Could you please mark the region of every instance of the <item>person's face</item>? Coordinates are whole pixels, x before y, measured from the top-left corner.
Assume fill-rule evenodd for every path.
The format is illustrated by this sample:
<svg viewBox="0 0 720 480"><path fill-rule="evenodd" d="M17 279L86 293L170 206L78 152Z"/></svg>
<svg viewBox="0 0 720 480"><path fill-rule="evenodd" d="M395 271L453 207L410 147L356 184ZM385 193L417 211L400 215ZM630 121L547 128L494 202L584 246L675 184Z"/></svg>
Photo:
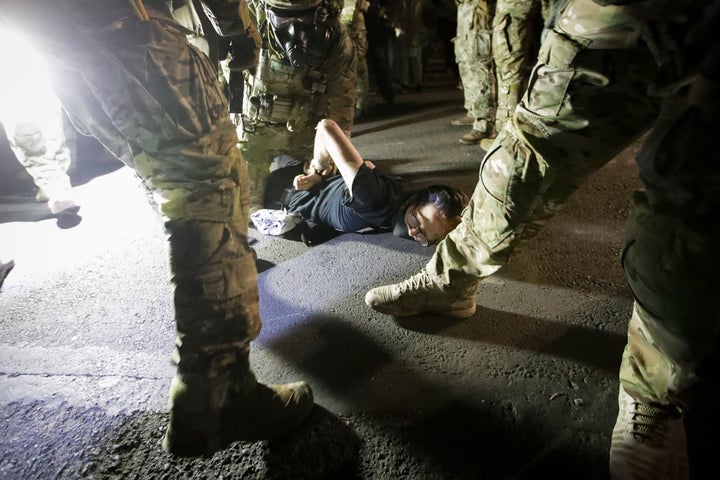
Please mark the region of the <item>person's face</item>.
<svg viewBox="0 0 720 480"><path fill-rule="evenodd" d="M313 8L297 11L288 11L270 8L266 13L271 26L272 33L288 59L291 65L295 67L308 66L316 68L320 68L325 53L326 41L326 15L319 14L320 7Z"/></svg>
<svg viewBox="0 0 720 480"><path fill-rule="evenodd" d="M444 218L433 204L425 204L421 206L412 205L407 208L405 215L405 222L410 236L424 246L433 245L442 240L448 233L454 229L455 223L448 219Z"/></svg>

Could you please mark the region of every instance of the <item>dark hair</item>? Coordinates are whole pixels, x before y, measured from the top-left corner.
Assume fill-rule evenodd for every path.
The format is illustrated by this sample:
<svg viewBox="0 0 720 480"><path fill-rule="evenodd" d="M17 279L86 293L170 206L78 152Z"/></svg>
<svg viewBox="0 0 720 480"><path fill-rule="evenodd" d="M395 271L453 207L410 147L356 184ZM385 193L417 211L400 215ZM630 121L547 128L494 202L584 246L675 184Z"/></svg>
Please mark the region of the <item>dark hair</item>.
<svg viewBox="0 0 720 480"><path fill-rule="evenodd" d="M405 212L409 206L414 205L420 207L427 204L433 204L444 218L448 219L459 218L463 210L469 201L469 197L461 190L445 185L438 184L429 186L417 191L410 192L403 201L397 215L394 230L394 235L402 237L409 237L404 221Z"/></svg>
<svg viewBox="0 0 720 480"><path fill-rule="evenodd" d="M469 200L467 195L462 191L446 185L433 185L411 193L403 203L403 213L411 204L420 207L426 204L433 204L444 218L449 219L460 216L462 212Z"/></svg>

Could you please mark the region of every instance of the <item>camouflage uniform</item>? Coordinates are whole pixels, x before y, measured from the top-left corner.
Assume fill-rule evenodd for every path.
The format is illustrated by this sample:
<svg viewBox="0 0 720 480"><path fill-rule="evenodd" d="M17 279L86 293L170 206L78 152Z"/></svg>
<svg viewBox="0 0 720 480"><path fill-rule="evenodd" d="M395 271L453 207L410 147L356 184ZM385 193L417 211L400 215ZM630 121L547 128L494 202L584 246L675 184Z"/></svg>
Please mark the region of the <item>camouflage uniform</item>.
<svg viewBox="0 0 720 480"><path fill-rule="evenodd" d="M28 0L24 2L0 1L0 20L31 34L49 63L58 97L82 130L90 133L137 172L152 189L168 234L177 337L174 361L178 364L170 395L170 422L163 447L173 452L192 455L216 451L237 438L269 438L302 419L312 405L312 394L298 386L290 396L257 383L249 367L249 345L262 328L258 306L257 271L247 239L248 213L248 181L246 165L237 146L237 134L229 116L227 101L216 80L215 70L206 56L187 42L187 31L174 22L162 0L140 2L79 0ZM246 5L235 1L205 1L221 16L224 33L241 39L247 32L238 9ZM297 418L280 420L277 416L303 403Z"/></svg>
<svg viewBox="0 0 720 480"><path fill-rule="evenodd" d="M456 60L458 64L464 92L464 106L470 116L474 118L473 130L485 133L492 133L494 129L496 94L495 77L492 54L492 22L495 6L495 0L456 0L457 8L457 34L454 39Z"/></svg>
<svg viewBox="0 0 720 480"><path fill-rule="evenodd" d="M450 288L471 292L479 280L499 270L521 243L533 238L586 179L649 129L659 114L661 96L686 83L689 66L677 70L678 43L664 33L673 29L646 29L628 7L600 6L589 0L571 0L561 13L555 27L544 40L527 89L514 114L481 163L479 181L461 224L441 242L425 270ZM636 193L622 262L636 302L629 328L629 342L624 355L620 376L623 386L635 399L662 404L682 404L688 389L701 376L700 366L715 347L720 321L717 293L720 254L716 221L707 221L720 200L718 163L713 160L699 166L697 171L688 172L678 160L716 158L708 140L717 130L717 116L713 125L689 126L683 137L662 145L670 152L651 165L662 175L677 171L677 177L657 183L647 194ZM673 198L669 187L690 179L693 187ZM666 85L652 87L656 78L669 80ZM670 13L659 21L671 23L676 20ZM641 39L641 31L662 33ZM697 215L678 200L693 204ZM667 111L659 119L667 123ZM703 194L690 194L702 187Z"/></svg>
<svg viewBox="0 0 720 480"><path fill-rule="evenodd" d="M16 157L30 175L38 189L36 197L38 201L46 201L50 210L54 214L73 208L77 209L76 199L68 172L71 165L71 153L68 147L63 130L61 112L57 111L53 119L46 116L41 120L18 122L8 127L8 133L12 132L8 137L12 149ZM51 126L46 123L51 120L55 120Z"/></svg>
<svg viewBox="0 0 720 480"><path fill-rule="evenodd" d="M266 2L262 0L249 0L251 19L261 35L263 44L258 65L254 71L246 71L245 80L240 147L247 161L250 178L251 209L263 208L265 184L273 158L283 154L288 154L306 163L311 161L316 124L323 118L333 119L349 135L354 118L356 71L356 59L354 45L344 26L340 25L340 34L338 42L330 51L320 71L306 67L293 67L287 62L284 54L274 43L265 14Z"/></svg>
<svg viewBox="0 0 720 480"><path fill-rule="evenodd" d="M718 297L720 258L720 231L715 217L720 205L720 167L713 138L720 129L718 86L720 79L720 1L715 1L703 12L704 2L667 2L663 0L637 5L603 6L590 0L570 0L560 13L553 29L545 36L527 88L514 113L481 162L479 180L460 225L442 241L423 271L398 284L375 288L367 293L365 302L378 311L395 315L410 315L430 311L465 319L475 313L474 293L480 279L496 272L522 243L532 238L587 178L642 135L655 121L655 126L638 157L638 166L647 191L634 194L622 264L635 301L620 372L619 411L610 453L610 468L613 478L675 478L689 478L683 408L700 400L711 405L698 422L710 434L695 436L694 450L708 449L715 467L716 447L703 445L715 430L719 364L720 301ZM698 66L710 85L696 93Z"/></svg>
<svg viewBox="0 0 720 480"><path fill-rule="evenodd" d="M356 113L362 114L366 109L369 92L369 74L366 56L368 45L364 15L364 12L367 8L367 0L345 0L341 15L341 21L345 26L352 40L355 47L357 65L356 70L356 92L355 107Z"/></svg>
<svg viewBox="0 0 720 480"><path fill-rule="evenodd" d="M648 464L657 465L654 477L695 478L715 469L717 464L717 449L706 441L714 432L718 423L716 402L720 391L720 351L718 343L720 328L720 299L717 294L720 284L720 229L716 219L720 204L720 170L714 138L720 130L720 36L720 0L694 6L704 8L702 14L681 11L676 20L671 13L656 13L670 28L653 30L660 39L682 27L682 34L676 43L655 42L656 51L665 62L659 91L663 93L663 108L637 156L640 177L646 189L633 193L621 263L634 300L620 372L619 411L610 449L610 471L613 478L629 478L628 471L648 472ZM638 413L648 413L646 405L655 407L660 428L658 438L664 440L663 447L652 451L644 437L632 438ZM698 18L703 21L689 27L683 22Z"/></svg>
<svg viewBox="0 0 720 480"><path fill-rule="evenodd" d="M633 193L622 258L622 263L635 303L628 330L628 343L623 356L620 379L626 391L636 398L665 405L687 405L697 398L696 383L709 380L719 387L717 345L720 328L720 299L717 294L720 283L720 230L715 215L720 207L720 172L714 138L720 130L720 97L717 90L720 79L720 44L716 32L720 24L720 2L714 1L714 18L704 30L705 38L682 46L686 51L706 53L706 61L700 65L700 72L713 82L715 91L692 105L686 91L672 92L686 83L685 77L675 84L666 84L666 91L674 93L665 98L662 111L637 156L639 171L646 190Z"/></svg>
<svg viewBox="0 0 720 480"><path fill-rule="evenodd" d="M543 18L547 18L547 11L550 0L498 0L493 20L492 48L497 84L497 108L495 122L498 131L511 116L525 88L532 66L537 55Z"/></svg>
<svg viewBox="0 0 720 480"><path fill-rule="evenodd" d="M210 46L204 32L201 20L192 0L168 0L171 7L171 12L173 19L192 33L188 34L188 39L191 44L209 56L211 55Z"/></svg>
<svg viewBox="0 0 720 480"><path fill-rule="evenodd" d="M655 63L646 48L633 46L639 34L639 25L627 16L608 8L599 10L595 19L584 16L577 21L589 22L589 36L597 33L594 26L611 20L600 16L606 12L615 18L618 32L627 24L630 29L626 37L611 38L616 43L602 43L571 34L559 27L548 33L529 83L531 87L524 95L510 123L506 125L481 163L478 184L460 225L442 242L430 263L431 270L448 283L456 277L484 277L493 273L506 263L511 252L521 240L532 238L585 179L612 158L648 128L658 110L657 101L646 94L644 86L656 71ZM582 114L572 109L575 104L594 107L582 109ZM608 82L610 73L615 81Z"/></svg>

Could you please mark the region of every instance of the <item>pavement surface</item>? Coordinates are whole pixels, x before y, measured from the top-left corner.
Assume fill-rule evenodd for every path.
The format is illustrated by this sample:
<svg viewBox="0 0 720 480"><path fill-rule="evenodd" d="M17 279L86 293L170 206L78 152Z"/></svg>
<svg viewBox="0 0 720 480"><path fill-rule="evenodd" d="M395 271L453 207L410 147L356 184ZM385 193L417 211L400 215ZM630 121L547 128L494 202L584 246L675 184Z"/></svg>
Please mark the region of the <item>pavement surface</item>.
<svg viewBox="0 0 720 480"><path fill-rule="evenodd" d="M618 261L629 195L639 185L631 147L590 178L526 248L514 255L507 267L480 284L477 314L463 322L430 315L398 321L366 308L363 299L368 288L401 280L421 270L434 250L389 234L344 234L312 248L291 238L268 237L251 228L257 250L263 331L252 346L251 361L258 378L271 384L305 378L314 388L316 407L308 421L289 436L274 442L239 442L209 458L175 458L159 448L167 419L168 388L174 370L169 360L175 329L163 223L146 200L132 171L109 158L101 148L83 139L72 176L82 208L74 221L52 217L44 204L35 203L33 186L5 145L0 143L0 259L17 264L0 290L0 479L150 478L179 479L407 479L606 478L610 435L616 416L617 373L632 303ZM374 98L368 116L357 121L352 138L364 157L418 185L443 182L473 191L483 149L458 143L465 129L449 122L464 114L461 91L446 86L398 96L393 108Z"/></svg>

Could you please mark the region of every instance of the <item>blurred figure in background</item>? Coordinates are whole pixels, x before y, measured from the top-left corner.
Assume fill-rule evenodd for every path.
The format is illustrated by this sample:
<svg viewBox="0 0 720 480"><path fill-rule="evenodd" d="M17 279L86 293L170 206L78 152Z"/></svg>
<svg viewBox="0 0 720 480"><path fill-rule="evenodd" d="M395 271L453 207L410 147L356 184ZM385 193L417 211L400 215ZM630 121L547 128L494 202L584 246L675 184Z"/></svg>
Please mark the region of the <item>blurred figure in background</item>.
<svg viewBox="0 0 720 480"><path fill-rule="evenodd" d="M368 0L369 5L365 15L366 31L368 43L367 59L369 71L373 79L378 92L387 104L393 104L395 95L393 67L391 59L391 51L394 40L394 32L389 23L387 16L387 0Z"/></svg>
<svg viewBox="0 0 720 480"><path fill-rule="evenodd" d="M538 52L544 20L550 17L550 3L563 4L568 0L497 0L496 9L493 19L492 50L497 86L495 125L498 130L509 120L524 91ZM487 151L493 141L493 136L480 140L481 147Z"/></svg>
<svg viewBox="0 0 720 480"><path fill-rule="evenodd" d="M394 29L396 39L395 43L396 47L395 70L400 92L404 92L408 90L420 91L422 89L423 75L422 50L426 32L423 14L423 0L392 0L392 14L391 23Z"/></svg>
<svg viewBox="0 0 720 480"><path fill-rule="evenodd" d="M458 64L464 95L464 104L468 116L450 122L457 126L471 126L471 130L460 138L461 143L469 145L479 144L483 138L495 138L495 117L496 95L495 73L492 52L492 22L496 1L480 0L457 0L457 33L454 39L456 60Z"/></svg>
<svg viewBox="0 0 720 480"><path fill-rule="evenodd" d="M454 45L452 39L456 36L457 28L457 6L454 0L426 0L424 3L426 25L430 26L434 22L435 26L430 28L435 31L434 39L443 56L444 62L444 68L446 72L451 74L457 85L461 87L459 70L454 51ZM433 46L426 49L424 62L427 62L428 53Z"/></svg>
<svg viewBox="0 0 720 480"><path fill-rule="evenodd" d="M368 48L367 31L365 23L365 13L369 6L368 0L344 0L341 18L342 22L345 26L355 46L357 66L356 71L357 78L356 83L355 116L356 119L364 116L367 112L367 104L370 86L367 59L366 57Z"/></svg>
<svg viewBox="0 0 720 480"><path fill-rule="evenodd" d="M5 67L0 82L0 117L13 152L37 186L36 201L46 202L52 214L75 213L79 210L68 173L72 160L64 128L62 107L52 90L43 59L32 48L29 41L17 33L0 26L0 46Z"/></svg>

